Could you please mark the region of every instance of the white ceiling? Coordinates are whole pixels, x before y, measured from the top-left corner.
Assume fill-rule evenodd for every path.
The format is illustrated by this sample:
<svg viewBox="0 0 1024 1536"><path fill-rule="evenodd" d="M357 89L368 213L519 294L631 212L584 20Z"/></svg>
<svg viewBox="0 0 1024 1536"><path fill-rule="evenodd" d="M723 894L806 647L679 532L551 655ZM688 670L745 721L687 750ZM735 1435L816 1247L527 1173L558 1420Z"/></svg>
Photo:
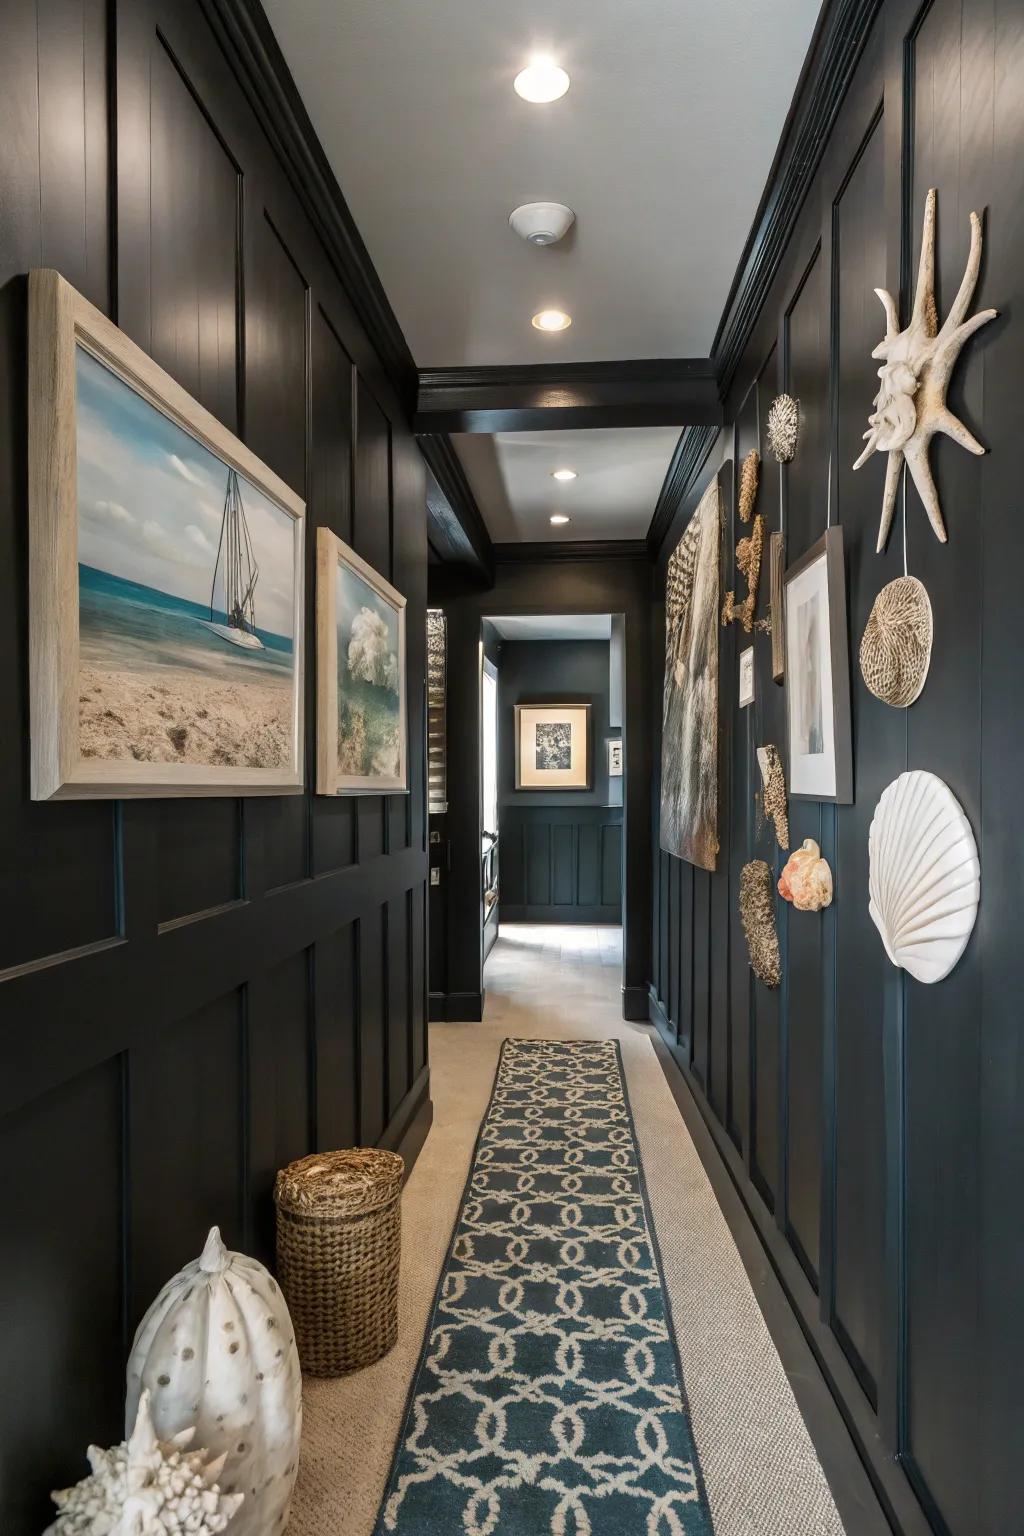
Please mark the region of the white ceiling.
<svg viewBox="0 0 1024 1536"><path fill-rule="evenodd" d="M678 438L678 427L599 429L549 432L453 435L453 440L493 541L502 542L644 538ZM561 484L551 477L556 468L575 468L578 479ZM569 515L570 523L553 527L548 519L554 511Z"/></svg>
<svg viewBox="0 0 1024 1536"><path fill-rule="evenodd" d="M773 157L821 0L264 0L266 12L419 366L707 355ZM578 223L562 243L547 249L530 248L508 230L508 213L523 200L561 200L574 207ZM546 106L528 105L511 91L514 74L539 50L553 55L573 77L567 96ZM553 337L531 329L530 315L551 305L571 312L573 327Z"/></svg>
<svg viewBox="0 0 1024 1536"><path fill-rule="evenodd" d="M490 622L500 637L509 641L529 640L609 640L611 633L611 615L575 615L551 616L529 615L490 618Z"/></svg>

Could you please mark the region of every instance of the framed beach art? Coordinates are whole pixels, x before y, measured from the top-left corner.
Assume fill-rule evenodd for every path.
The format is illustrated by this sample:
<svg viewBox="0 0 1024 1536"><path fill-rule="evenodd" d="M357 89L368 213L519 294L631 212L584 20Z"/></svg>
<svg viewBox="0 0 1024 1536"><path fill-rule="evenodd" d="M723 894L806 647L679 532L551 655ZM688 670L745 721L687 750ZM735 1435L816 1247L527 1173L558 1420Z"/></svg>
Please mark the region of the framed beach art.
<svg viewBox="0 0 1024 1536"><path fill-rule="evenodd" d="M520 790L587 790L591 788L590 765L590 730L591 708L590 704L516 704L515 709L516 753L515 789Z"/></svg>
<svg viewBox="0 0 1024 1536"><path fill-rule="evenodd" d="M853 800L852 751L844 556L842 528L834 525L806 554L786 571L784 588L786 658L785 663L789 756L789 797L848 804Z"/></svg>
<svg viewBox="0 0 1024 1536"><path fill-rule="evenodd" d="M148 356L55 272L37 269L29 277L29 559L31 774L33 799L208 796L300 793L303 785L302 679L304 502Z"/></svg>
<svg viewBox="0 0 1024 1536"><path fill-rule="evenodd" d="M317 537L317 792L328 795L400 793L408 791L408 753L406 697L406 599L331 530L320 527Z"/></svg>

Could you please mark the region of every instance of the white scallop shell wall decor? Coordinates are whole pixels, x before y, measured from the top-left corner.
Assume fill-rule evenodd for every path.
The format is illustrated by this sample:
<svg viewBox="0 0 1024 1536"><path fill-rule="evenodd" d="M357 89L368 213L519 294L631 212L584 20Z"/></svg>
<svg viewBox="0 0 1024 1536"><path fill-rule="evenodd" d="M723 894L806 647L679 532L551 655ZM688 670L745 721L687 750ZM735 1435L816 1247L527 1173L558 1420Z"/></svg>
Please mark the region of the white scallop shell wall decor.
<svg viewBox="0 0 1024 1536"><path fill-rule="evenodd" d="M947 785L933 773L918 770L903 773L881 793L869 831L869 912L880 934L890 961L924 983L934 983L946 977L962 957L975 923L980 897L980 864L975 839L966 815Z"/></svg>
<svg viewBox="0 0 1024 1536"><path fill-rule="evenodd" d="M210 1230L203 1252L167 1283L140 1324L128 1363L126 1421L132 1424L140 1398L148 1391L156 1433L167 1440L193 1425L198 1439L215 1456L227 1455L220 1481L225 1492L243 1491L246 1501L232 1522L232 1536L271 1536L286 1526L297 1468L301 1422L301 1374L289 1313L282 1293L266 1268L253 1258L227 1250L216 1227Z"/></svg>
<svg viewBox="0 0 1024 1536"><path fill-rule="evenodd" d="M796 453L799 431L799 404L791 395L784 393L776 397L769 410L766 423L766 432L770 448L779 463L791 462Z"/></svg>

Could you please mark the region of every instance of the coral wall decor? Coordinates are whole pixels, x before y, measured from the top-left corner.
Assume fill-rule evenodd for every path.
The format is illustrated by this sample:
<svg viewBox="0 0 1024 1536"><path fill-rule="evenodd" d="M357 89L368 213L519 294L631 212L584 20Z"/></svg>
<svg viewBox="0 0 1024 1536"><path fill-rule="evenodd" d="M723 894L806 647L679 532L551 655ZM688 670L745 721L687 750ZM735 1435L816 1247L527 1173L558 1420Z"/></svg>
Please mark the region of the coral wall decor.
<svg viewBox="0 0 1024 1536"><path fill-rule="evenodd" d="M975 923L980 897L980 863L974 835L962 808L946 784L934 774L920 770L903 773L884 790L878 802L869 832L869 912L881 935L889 959L923 983L935 983L949 974L963 954Z"/></svg>
<svg viewBox="0 0 1024 1536"><path fill-rule="evenodd" d="M738 569L747 581L748 591L743 603L737 604L733 589L727 592L722 606L721 620L723 627L739 619L745 632L752 633L759 585L764 533L764 518L759 514L755 517L751 535L740 540L736 547L736 560Z"/></svg>
<svg viewBox="0 0 1024 1536"><path fill-rule="evenodd" d="M932 610L926 589L916 577L904 576L885 585L875 599L861 641L859 657L861 671L868 689L879 699L895 708L905 708L914 703L922 691L929 669L933 630Z"/></svg>
<svg viewBox="0 0 1024 1536"><path fill-rule="evenodd" d="M159 1440L153 1425L149 1392L141 1393L134 1427L128 1440L106 1451L91 1445L87 1453L92 1474L73 1487L52 1494L59 1514L44 1536L180 1536L220 1536L244 1502L244 1493L223 1494L218 1482L225 1458L210 1459L208 1451L190 1448L196 1430L187 1428L167 1442Z"/></svg>
<svg viewBox="0 0 1024 1536"><path fill-rule="evenodd" d="M779 463L788 463L794 458L798 442L799 428L799 403L791 396L784 393L776 397L770 408L766 423L766 432L771 450Z"/></svg>
<svg viewBox="0 0 1024 1536"><path fill-rule="evenodd" d="M774 825L778 844L784 850L789 850L789 831L785 777L780 755L774 744L757 748L757 758L763 782L763 801L766 814L770 816Z"/></svg>
<svg viewBox="0 0 1024 1536"><path fill-rule="evenodd" d="M897 304L887 289L875 289L886 313L886 337L871 353L884 364L878 371L881 384L865 436L866 447L852 468L857 469L876 451L889 454L877 551L884 551L891 527L902 465L906 462L937 538L945 543L947 535L929 462L930 442L940 431L974 454L983 454L985 449L946 405L946 392L951 374L966 339L998 314L990 308L965 319L978 279L982 250L982 229L978 214L970 213L971 241L967 265L960 289L944 324L939 328L934 292L936 190L927 193L917 287L910 323L900 331Z"/></svg>
<svg viewBox="0 0 1024 1536"><path fill-rule="evenodd" d="M816 912L830 905L833 897L833 883L830 867L821 854L819 844L814 839L805 839L800 849L793 853L783 870L778 883L778 892L799 911Z"/></svg>
<svg viewBox="0 0 1024 1536"><path fill-rule="evenodd" d="M756 449L749 452L742 463L738 504L738 514L741 522L750 523L756 501L759 485L760 457Z"/></svg>
<svg viewBox="0 0 1024 1536"><path fill-rule="evenodd" d="M740 873L739 905L742 924L747 942L751 967L759 980L768 988L778 988L781 980L781 963L776 929L771 870L764 860L755 860L744 865Z"/></svg>
<svg viewBox="0 0 1024 1536"><path fill-rule="evenodd" d="M252 1258L226 1250L217 1228L212 1228L201 1257L189 1264L165 1286L139 1326L128 1363L126 1419L131 1424L144 1394L149 1392L156 1433L167 1439L194 1425L198 1440L216 1456L227 1453L221 1481L226 1492L242 1489L247 1497L232 1526L232 1536L264 1536L285 1528L296 1474L301 1423L301 1377L290 1317L279 1287L264 1267Z"/></svg>

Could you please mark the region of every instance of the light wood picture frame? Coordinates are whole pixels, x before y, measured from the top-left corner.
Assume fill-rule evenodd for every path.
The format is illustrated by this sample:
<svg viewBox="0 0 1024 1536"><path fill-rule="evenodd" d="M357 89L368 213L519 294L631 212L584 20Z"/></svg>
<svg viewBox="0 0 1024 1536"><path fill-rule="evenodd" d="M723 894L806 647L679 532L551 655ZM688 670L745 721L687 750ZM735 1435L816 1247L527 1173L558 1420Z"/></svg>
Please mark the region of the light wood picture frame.
<svg viewBox="0 0 1024 1536"><path fill-rule="evenodd" d="M844 551L842 526L833 526L785 572L784 595L786 659L786 686L790 798L848 804L853 802L852 746Z"/></svg>
<svg viewBox="0 0 1024 1536"><path fill-rule="evenodd" d="M547 704L520 703L515 706L515 745L516 767L515 787L517 791L589 791L593 786L591 772L591 705L587 703Z"/></svg>
<svg viewBox="0 0 1024 1536"><path fill-rule="evenodd" d="M331 796L408 793L408 756L406 598L330 529L321 527L317 534L316 593L317 693L317 793Z"/></svg>
<svg viewBox="0 0 1024 1536"><path fill-rule="evenodd" d="M31 793L35 800L53 799L291 794L303 789L304 501L120 330L54 271L36 269L29 276L29 554Z"/></svg>

